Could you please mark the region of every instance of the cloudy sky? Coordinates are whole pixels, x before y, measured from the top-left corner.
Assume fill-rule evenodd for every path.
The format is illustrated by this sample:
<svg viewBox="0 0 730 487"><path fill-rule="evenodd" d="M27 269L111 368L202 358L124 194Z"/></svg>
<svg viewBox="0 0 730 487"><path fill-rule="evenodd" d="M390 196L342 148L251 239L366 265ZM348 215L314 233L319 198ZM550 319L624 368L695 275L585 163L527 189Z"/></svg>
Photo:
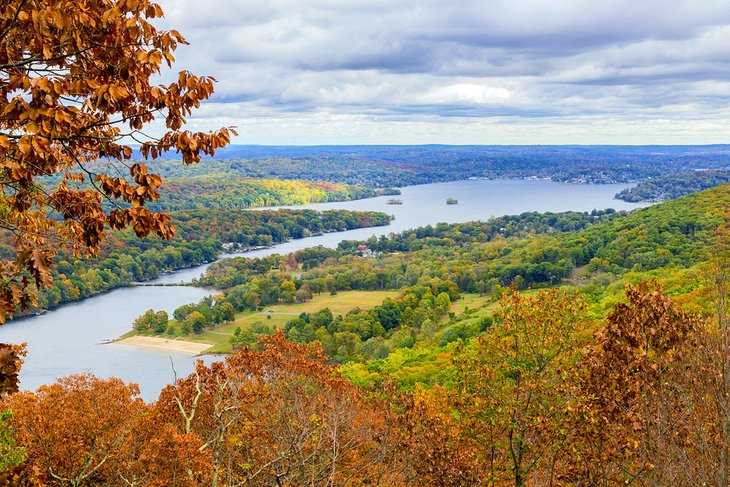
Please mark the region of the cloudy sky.
<svg viewBox="0 0 730 487"><path fill-rule="evenodd" d="M216 96L191 119L191 128L204 129L225 125L238 126L237 144L561 144L565 143L656 144L730 143L730 1L722 0L162 0L166 16L164 26L177 28L191 44L178 49L176 68L217 77Z"/></svg>

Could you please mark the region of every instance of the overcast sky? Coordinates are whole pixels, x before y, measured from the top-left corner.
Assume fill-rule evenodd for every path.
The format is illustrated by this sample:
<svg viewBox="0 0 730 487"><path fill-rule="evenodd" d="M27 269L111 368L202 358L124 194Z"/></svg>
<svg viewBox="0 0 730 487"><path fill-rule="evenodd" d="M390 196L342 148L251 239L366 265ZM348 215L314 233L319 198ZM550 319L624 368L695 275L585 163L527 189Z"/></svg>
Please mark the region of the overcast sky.
<svg viewBox="0 0 730 487"><path fill-rule="evenodd" d="M216 94L190 121L190 128L203 129L236 124L239 132L236 144L562 144L567 143L652 144L730 143L730 0L276 0L162 0L166 26L178 29L191 44L178 49L176 68L217 77Z"/></svg>

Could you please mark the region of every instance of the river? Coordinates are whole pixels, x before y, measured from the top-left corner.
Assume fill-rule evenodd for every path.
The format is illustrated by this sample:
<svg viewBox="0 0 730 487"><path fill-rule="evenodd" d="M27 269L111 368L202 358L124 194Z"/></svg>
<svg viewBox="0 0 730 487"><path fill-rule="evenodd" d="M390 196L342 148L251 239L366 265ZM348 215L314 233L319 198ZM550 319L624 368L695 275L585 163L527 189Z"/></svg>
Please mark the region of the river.
<svg viewBox="0 0 730 487"><path fill-rule="evenodd" d="M174 380L172 364L180 377L189 374L193 369L195 358L187 355L114 344L103 344L104 340L118 337L130 330L132 321L147 309L163 309L171 315L173 310L183 304L196 301L210 294L210 290L178 286L174 287L136 287L116 289L108 293L63 306L41 315L20 319L0 327L0 342L11 343L28 342L28 353L20 375L22 389L32 390L65 375L90 372L102 377L114 376L139 384L142 398L154 401L162 387ZM241 254L247 257L259 257L276 253L285 254L302 248L320 245L334 248L342 239L364 239L440 222L455 223L529 211L586 211L609 208L630 210L642 206L613 199L613 195L627 185L571 185L542 180L470 180L404 187L400 196L387 196L347 202L314 204L301 207L319 210L336 209L384 211L396 217L389 226L353 230L294 240L273 247ZM172 283L187 282L203 273L208 264L161 276L153 283ZM458 205L445 205L448 197L458 198ZM387 205L388 199L400 199L401 205Z"/></svg>

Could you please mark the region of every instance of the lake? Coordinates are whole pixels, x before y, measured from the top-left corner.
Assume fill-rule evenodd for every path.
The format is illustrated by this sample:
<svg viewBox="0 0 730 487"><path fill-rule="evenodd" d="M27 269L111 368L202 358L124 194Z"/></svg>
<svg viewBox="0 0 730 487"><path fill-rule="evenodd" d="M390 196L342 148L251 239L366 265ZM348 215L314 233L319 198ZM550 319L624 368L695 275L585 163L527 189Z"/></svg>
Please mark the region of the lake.
<svg viewBox="0 0 730 487"><path fill-rule="evenodd" d="M185 376L193 370L195 358L187 355L114 344L102 344L104 340L116 338L130 330L133 320L148 309L163 309L171 315L173 310L183 304L197 301L210 294L210 290L179 286L175 287L144 287L122 288L78 302L66 305L41 315L20 319L0 327L0 342L11 343L28 342L28 353L20 375L22 389L32 390L65 375L90 372L102 377L114 376L139 384L143 399L154 401L162 387L174 380L171 362L179 376ZM609 208L629 210L646 205L627 203L612 197L627 185L571 185L542 180L470 180L405 187L400 196L387 196L347 202L314 204L295 208L309 208L318 210L337 209L382 211L394 215L396 219L388 226L353 230L294 240L273 247L240 254L249 257L261 257L274 253L285 254L302 248L320 245L334 248L342 239L364 239L440 222L455 223L529 211L586 211ZM162 283L188 282L202 273L209 264L162 276L151 282ZM445 200L450 197L458 199L458 205L447 205ZM402 200L400 205L387 205L389 198Z"/></svg>

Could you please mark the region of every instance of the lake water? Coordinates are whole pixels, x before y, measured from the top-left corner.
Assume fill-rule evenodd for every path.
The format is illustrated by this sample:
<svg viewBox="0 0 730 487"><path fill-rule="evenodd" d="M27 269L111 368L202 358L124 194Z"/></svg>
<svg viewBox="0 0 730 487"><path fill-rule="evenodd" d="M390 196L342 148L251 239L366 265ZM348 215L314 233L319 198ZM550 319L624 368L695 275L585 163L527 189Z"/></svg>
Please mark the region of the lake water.
<svg viewBox="0 0 730 487"><path fill-rule="evenodd" d="M115 338L129 331L133 320L148 309L163 309L171 315L173 310L183 304L197 301L210 294L210 290L186 287L136 287L118 289L105 294L67 305L39 316L24 318L0 327L0 342L11 343L28 342L28 353L20 375L22 388L30 390L68 374L91 372L102 377L116 376L126 381L138 383L145 400L154 400L162 387L173 380L172 362L179 377L192 372L195 359L187 355L114 344L102 344L103 340ZM571 185L542 180L472 180L405 187L400 196L387 196L357 201L308 205L303 207L319 210L338 209L383 211L396 217L389 226L334 233L292 241L270 248L239 254L249 257L260 257L274 253L285 254L302 248L319 245L334 247L343 239L364 239L440 222L455 223L529 211L586 211L609 208L630 210L642 206L613 199L613 195L627 185ZM207 264L163 276L151 282L164 283L188 282L203 273ZM458 198L458 205L447 205L445 200L450 197ZM402 205L387 205L387 199L401 199Z"/></svg>

